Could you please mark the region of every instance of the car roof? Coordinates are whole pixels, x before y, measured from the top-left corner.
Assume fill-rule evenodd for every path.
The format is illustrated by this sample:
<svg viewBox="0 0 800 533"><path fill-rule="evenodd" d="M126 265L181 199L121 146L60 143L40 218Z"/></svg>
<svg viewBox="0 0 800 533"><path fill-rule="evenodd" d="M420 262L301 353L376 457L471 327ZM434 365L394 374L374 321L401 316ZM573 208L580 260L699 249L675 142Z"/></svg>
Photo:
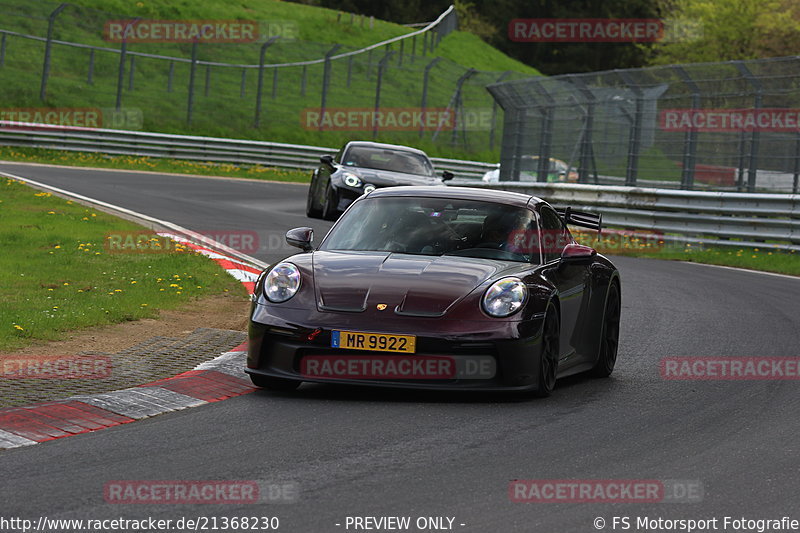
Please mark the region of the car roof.
<svg viewBox="0 0 800 533"><path fill-rule="evenodd" d="M478 200L504 204L517 207L526 207L529 203L534 206L544 202L540 198L521 193L507 191L473 187L437 186L398 186L377 189L367 195L371 198L388 197L421 197Z"/></svg>
<svg viewBox="0 0 800 533"><path fill-rule="evenodd" d="M424 151L407 146L373 142L369 141L349 141L344 148L348 148L356 146L380 149L391 149L411 152L428 157Z"/></svg>

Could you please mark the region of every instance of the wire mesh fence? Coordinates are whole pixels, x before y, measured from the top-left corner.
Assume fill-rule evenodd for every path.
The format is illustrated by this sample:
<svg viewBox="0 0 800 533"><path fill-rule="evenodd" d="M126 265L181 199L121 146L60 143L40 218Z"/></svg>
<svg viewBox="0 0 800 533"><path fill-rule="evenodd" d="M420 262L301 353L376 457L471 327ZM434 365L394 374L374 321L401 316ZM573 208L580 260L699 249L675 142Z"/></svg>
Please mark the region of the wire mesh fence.
<svg viewBox="0 0 800 533"><path fill-rule="evenodd" d="M800 172L800 57L655 67L500 82L487 87L505 112L501 156L500 180L544 181L563 180L591 183L654 186L687 189L699 188L753 192L760 190L798 193L798 176ZM554 158L563 161L569 170L556 177L546 171Z"/></svg>
<svg viewBox="0 0 800 533"><path fill-rule="evenodd" d="M393 26L387 43L376 46L341 46L298 39L292 20L261 24L254 38L234 42L140 39L142 25L149 22L73 5L42 1L0 0L4 19L0 26L0 80L6 88L0 100L6 113L26 106L64 109L99 108L102 112L102 127L260 139L333 146L354 138L372 138L388 142L411 143L434 152L474 153L492 151L499 142L502 114L485 88L488 83L525 76L515 72L478 72L437 56L438 43L458 25L452 7L434 23L420 30ZM365 26L363 16L360 27L352 16L332 13L329 24L349 25L349 31L360 31ZM109 23L117 23L117 39L109 38Z"/></svg>

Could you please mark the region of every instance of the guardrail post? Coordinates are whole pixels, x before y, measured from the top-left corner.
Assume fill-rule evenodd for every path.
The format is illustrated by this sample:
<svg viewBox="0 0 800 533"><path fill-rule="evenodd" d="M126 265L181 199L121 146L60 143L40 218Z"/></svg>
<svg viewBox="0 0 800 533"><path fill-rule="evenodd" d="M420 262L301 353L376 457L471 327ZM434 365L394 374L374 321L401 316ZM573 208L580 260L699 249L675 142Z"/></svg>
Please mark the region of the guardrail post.
<svg viewBox="0 0 800 533"><path fill-rule="evenodd" d="M44 102L46 99L46 92L49 75L54 25L56 17L70 4L67 3L62 3L53 11L51 13L48 18L48 25L44 57L43 67L40 90L40 100Z"/></svg>
<svg viewBox="0 0 800 533"><path fill-rule="evenodd" d="M423 84L421 102L421 115L422 123L419 132L419 138L423 137L426 125L426 117L427 101L429 78L430 72L433 67L437 63L443 58L440 57L436 57L424 67Z"/></svg>
<svg viewBox="0 0 800 533"><path fill-rule="evenodd" d="M330 82L331 70L331 57L342 45L336 43L325 55L323 69L323 75L321 96L320 117L320 124L319 129L323 130L324 118L326 109L327 97Z"/></svg>
<svg viewBox="0 0 800 533"><path fill-rule="evenodd" d="M89 63L88 67L87 80L87 84L93 85L93 78L95 58L95 49L90 49ZM0 61L0 64L2 64L2 61Z"/></svg>
<svg viewBox="0 0 800 533"><path fill-rule="evenodd" d="M187 124L191 125L193 113L194 91L195 79L197 62L198 48L198 40L195 39L192 46L190 69L189 83L187 101Z"/></svg>
<svg viewBox="0 0 800 533"><path fill-rule="evenodd" d="M175 65L174 61L170 61L169 66L168 75L167 92L169 93L173 92L174 73L174 69Z"/></svg>
<svg viewBox="0 0 800 533"><path fill-rule="evenodd" d="M552 133L552 120L554 111L555 101L541 82L537 81L534 85L535 89L544 100L544 105L539 106L539 110L542 115L538 153L537 178L537 182L547 182L549 172L550 152ZM568 167L567 173L570 172Z"/></svg>
<svg viewBox="0 0 800 533"><path fill-rule="evenodd" d="M0 39L0 67L4 66L6 50L7 42L7 34L3 33Z"/></svg>
<svg viewBox="0 0 800 533"><path fill-rule="evenodd" d="M490 137L490 150L494 150L495 138L496 122L497 110L498 106L497 101L493 99L491 120ZM505 71L496 79L494 83L499 83L512 73L512 71Z"/></svg>
<svg viewBox="0 0 800 533"><path fill-rule="evenodd" d="M697 141L698 133L694 128L690 128L686 131L684 139L683 166L681 176L681 189L693 190L696 161ZM674 66L673 68L681 79L691 91L692 111L696 110L700 108L700 88L694 81L682 66Z"/></svg>
<svg viewBox="0 0 800 533"><path fill-rule="evenodd" d="M622 70L617 73L623 81L634 92L635 98L635 109L632 127L629 136L629 142L628 155L626 169L626 186L634 186L637 182L639 153L641 142L643 106L643 92L639 86L627 71Z"/></svg>
<svg viewBox="0 0 800 533"><path fill-rule="evenodd" d="M280 36L273 36L263 43L260 49L259 62L258 77L254 123L254 127L257 128L260 126L260 118L262 105L263 78L265 59L265 55L267 48L275 42Z"/></svg>
<svg viewBox="0 0 800 533"><path fill-rule="evenodd" d="M754 192L756 185L760 133L756 127L751 133L750 148L748 166L748 181L747 188L748 192ZM744 78L748 81L755 91L754 98L754 108L757 112L762 107L763 91L763 86L761 80L757 78L752 74L743 61L735 61L734 64Z"/></svg>
<svg viewBox="0 0 800 533"><path fill-rule="evenodd" d="M135 62L135 56L131 55L129 65L128 89L129 92L134 90L134 84Z"/></svg>
<svg viewBox="0 0 800 533"><path fill-rule="evenodd" d="M378 62L378 72L376 84L376 88L374 109L374 113L372 118L373 122L372 138L376 138L378 130L378 115L380 108L380 99L383 75L388 61L395 52L388 50L384 57Z"/></svg>
<svg viewBox="0 0 800 533"><path fill-rule="evenodd" d="M244 98L246 95L246 76L247 70L246 68L242 68L241 74L240 87L240 98Z"/></svg>

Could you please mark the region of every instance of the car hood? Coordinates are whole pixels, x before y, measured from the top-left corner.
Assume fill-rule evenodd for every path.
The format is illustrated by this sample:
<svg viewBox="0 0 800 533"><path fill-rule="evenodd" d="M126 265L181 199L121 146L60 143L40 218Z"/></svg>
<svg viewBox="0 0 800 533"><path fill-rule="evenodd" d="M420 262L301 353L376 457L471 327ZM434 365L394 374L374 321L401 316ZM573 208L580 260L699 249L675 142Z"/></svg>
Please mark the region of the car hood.
<svg viewBox="0 0 800 533"><path fill-rule="evenodd" d="M431 177L405 173L381 170L361 168L348 168L344 170L355 173L366 183L371 183L378 186L413 185L440 185L444 182L438 177Z"/></svg>
<svg viewBox="0 0 800 533"><path fill-rule="evenodd" d="M494 275L510 266L508 262L464 257L426 256L381 252L338 252L316 251L313 255L313 271L317 305L320 311L361 312L381 304L401 315L433 317L442 316L457 303Z"/></svg>

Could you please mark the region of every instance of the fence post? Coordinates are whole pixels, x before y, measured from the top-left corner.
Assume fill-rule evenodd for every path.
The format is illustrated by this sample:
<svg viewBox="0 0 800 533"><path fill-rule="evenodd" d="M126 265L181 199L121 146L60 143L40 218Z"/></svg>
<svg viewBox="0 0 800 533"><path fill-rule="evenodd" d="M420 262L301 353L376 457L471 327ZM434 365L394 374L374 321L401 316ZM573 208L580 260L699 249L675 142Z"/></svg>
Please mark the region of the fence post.
<svg viewBox="0 0 800 533"><path fill-rule="evenodd" d="M423 33L423 50L421 55L425 56L426 54L427 56L428 41L428 37L429 31L427 31Z"/></svg>
<svg viewBox="0 0 800 533"><path fill-rule="evenodd" d="M404 40L400 40L400 46L398 62L398 66L402 66L404 50Z"/></svg>
<svg viewBox="0 0 800 533"><path fill-rule="evenodd" d="M256 103L254 122L254 127L257 128L260 126L260 118L262 106L263 76L264 71L265 55L267 48L275 42L280 36L273 36L263 43L260 49L259 61L258 78L257 86Z"/></svg>
<svg viewBox="0 0 800 533"><path fill-rule="evenodd" d="M331 73L331 56L343 45L336 44L325 54L324 63L322 86L320 113L320 124L319 129L323 130L324 119L327 101L327 96Z"/></svg>
<svg viewBox="0 0 800 533"><path fill-rule="evenodd" d="M380 99L382 84L382 80L385 68L389 60L394 53L393 51L388 51L385 55L378 63L378 72L376 84L376 88L374 109L374 113L372 117L373 125L372 137L376 138L378 130L378 121L377 119L380 108Z"/></svg>
<svg viewBox="0 0 800 533"><path fill-rule="evenodd" d="M629 136L629 143L626 174L626 186L633 186L637 183L638 173L638 165L639 153L641 142L642 126L643 104L643 91L628 72L624 70L619 70L618 74L622 79L635 94L635 112L632 127Z"/></svg>
<svg viewBox="0 0 800 533"><path fill-rule="evenodd" d="M210 91L211 79L211 65L206 65L204 84L204 96L209 96Z"/></svg>
<svg viewBox="0 0 800 533"><path fill-rule="evenodd" d="M350 88L351 84L352 70L354 56L352 55L348 57L348 68L347 73L346 88Z"/></svg>
<svg viewBox="0 0 800 533"><path fill-rule="evenodd" d="M420 125L419 138L423 138L426 125L426 117L427 101L429 78L430 72L433 66L443 58L440 57L436 57L424 67L423 84L421 102L421 112L422 124Z"/></svg>
<svg viewBox="0 0 800 533"><path fill-rule="evenodd" d="M798 183L800 176L800 134L797 134L795 144L794 168L793 175L793 182L792 193L797 195L800 191L798 189L799 183Z"/></svg>
<svg viewBox="0 0 800 533"><path fill-rule="evenodd" d="M307 76L307 65L303 65L301 83L301 96L305 96L306 92Z"/></svg>
<svg viewBox="0 0 800 533"><path fill-rule="evenodd" d="M240 89L240 98L244 98L246 95L246 75L247 69L243 67L241 72Z"/></svg>
<svg viewBox="0 0 800 533"><path fill-rule="evenodd" d="M272 88L271 97L273 100L276 99L277 95L278 79L278 73L279 69L277 68L273 68L273 77Z"/></svg>
<svg viewBox="0 0 800 533"><path fill-rule="evenodd" d="M120 57L118 69L118 75L116 93L116 99L115 108L118 112L121 108L122 96L122 90L124 81L125 67L125 62L127 51L127 36L129 28L141 19L138 17L126 24L121 45L120 53Z"/></svg>
<svg viewBox="0 0 800 533"><path fill-rule="evenodd" d="M684 138L683 166L681 176L681 189L693 190L696 161L697 139L698 132L693 128L688 128ZM678 65L673 67L681 79L691 91L692 111L696 110L700 108L700 88L694 81L683 67Z"/></svg>
<svg viewBox="0 0 800 533"><path fill-rule="evenodd" d="M48 18L48 25L42 74L40 90L40 100L44 102L46 99L46 93L50 67L51 52L52 44L52 36L54 28L55 18L70 4L62 3L53 11L51 13Z"/></svg>
<svg viewBox="0 0 800 533"><path fill-rule="evenodd" d="M413 63L415 59L416 49L416 40L417 36L416 34L412 36L412 47L410 57L410 62Z"/></svg>
<svg viewBox="0 0 800 533"><path fill-rule="evenodd" d="M187 99L187 124L191 125L192 121L193 109L194 89L196 70L197 63L198 45L199 44L197 39L195 39L192 46L189 83Z"/></svg>
<svg viewBox="0 0 800 533"><path fill-rule="evenodd" d="M758 128L754 128L751 134L750 148L748 166L748 177L747 192L755 192L757 173L758 158L760 135ZM754 110L757 111L762 108L763 88L761 81L752 74L743 61L735 61L734 64L741 74L749 83L753 88L755 92L754 97Z"/></svg>
<svg viewBox="0 0 800 533"><path fill-rule="evenodd" d="M1 38L0 39L0 67L4 66L5 57L7 42L7 34L3 33Z"/></svg>
<svg viewBox="0 0 800 533"><path fill-rule="evenodd" d="M537 81L534 86L535 90L540 94L545 101L543 105L539 107L540 112L543 116L541 125L538 154L537 182L547 182L549 172L550 152L552 133L552 121L555 103L554 99L540 81Z"/></svg>
<svg viewBox="0 0 800 533"><path fill-rule="evenodd" d="M167 92L169 93L173 92L174 72L174 61L170 61L169 66L168 75Z"/></svg>
<svg viewBox="0 0 800 533"><path fill-rule="evenodd" d="M129 65L128 89L128 91L133 91L134 89L135 62L135 56L131 54Z"/></svg>
<svg viewBox="0 0 800 533"><path fill-rule="evenodd" d="M590 166L593 166L594 158L592 140L595 100L593 93L585 84L581 78L574 78L570 80L578 89L586 100L586 114L585 121L581 137L580 149L580 161L578 175L578 179L579 183L588 183L588 179ZM626 177L626 184L630 181ZM597 173L594 167L595 178ZM635 181L634 183L629 185L635 185Z"/></svg>
<svg viewBox="0 0 800 533"><path fill-rule="evenodd" d="M455 112L454 116L455 120L453 126L451 138L451 144L455 145L457 141L458 128L459 124L461 125L463 142L466 147L466 128L463 111L462 91L464 83L472 76L477 73L476 69L470 67L465 74L461 76L457 82L455 91L452 102ZM434 140L436 135L434 134Z"/></svg>
<svg viewBox="0 0 800 533"><path fill-rule="evenodd" d="M497 101L493 99L491 120L490 137L490 150L494 150L495 139L496 119L498 106ZM512 71L505 71L495 80L495 84L500 82L510 75Z"/></svg>
<svg viewBox="0 0 800 533"><path fill-rule="evenodd" d="M93 85L93 77L95 58L95 50L90 48L90 53L88 69L87 78L87 84ZM0 64L2 64L1 60Z"/></svg>

